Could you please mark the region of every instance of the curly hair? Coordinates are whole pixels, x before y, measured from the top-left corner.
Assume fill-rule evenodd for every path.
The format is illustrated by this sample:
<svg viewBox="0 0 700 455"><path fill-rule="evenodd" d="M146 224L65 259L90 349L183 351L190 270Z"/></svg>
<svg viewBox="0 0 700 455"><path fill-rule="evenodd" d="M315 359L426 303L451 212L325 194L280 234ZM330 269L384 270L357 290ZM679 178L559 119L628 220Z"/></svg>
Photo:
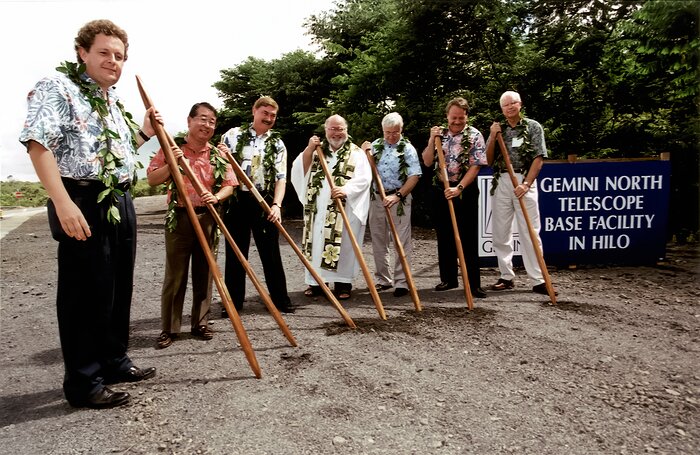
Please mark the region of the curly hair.
<svg viewBox="0 0 700 455"><path fill-rule="evenodd" d="M114 36L123 42L125 51L124 60L126 62L128 55L128 37L126 32L109 20L102 19L91 21L82 26L76 37L74 46L79 63L84 63L79 54L79 47L89 51L95 40L95 37L99 34L103 34L107 36Z"/></svg>

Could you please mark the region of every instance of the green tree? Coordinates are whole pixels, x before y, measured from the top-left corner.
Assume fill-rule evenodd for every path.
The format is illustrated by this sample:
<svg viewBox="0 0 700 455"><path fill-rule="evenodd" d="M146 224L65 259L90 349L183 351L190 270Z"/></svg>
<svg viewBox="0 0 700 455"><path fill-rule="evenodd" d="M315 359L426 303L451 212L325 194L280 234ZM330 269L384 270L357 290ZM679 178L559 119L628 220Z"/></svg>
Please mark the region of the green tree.
<svg viewBox="0 0 700 455"><path fill-rule="evenodd" d="M249 123L252 119L252 106L260 96L267 95L276 100L280 107L275 127L280 133L288 150L288 169L293 160L304 148L308 142L310 136L316 132L324 120L313 118L318 106L324 106L328 101L331 89L330 81L333 75L333 65L329 61L317 58L311 53L299 50L284 55L278 59L266 61L252 57L232 68L221 70L222 79L214 84L224 104L217 126L217 136L245 122ZM299 211L298 203L294 199L293 192L287 191L293 197L286 197L287 213L293 215Z"/></svg>

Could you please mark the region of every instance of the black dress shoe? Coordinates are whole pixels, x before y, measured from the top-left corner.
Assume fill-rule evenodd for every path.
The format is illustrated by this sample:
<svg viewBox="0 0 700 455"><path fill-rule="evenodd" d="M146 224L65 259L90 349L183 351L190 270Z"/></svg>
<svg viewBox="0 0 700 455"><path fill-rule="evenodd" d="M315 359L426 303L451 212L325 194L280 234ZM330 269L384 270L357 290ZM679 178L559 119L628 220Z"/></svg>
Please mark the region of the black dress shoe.
<svg viewBox="0 0 700 455"><path fill-rule="evenodd" d="M396 288L393 293L394 297L401 297L407 295L409 292L410 291L406 288Z"/></svg>
<svg viewBox="0 0 700 455"><path fill-rule="evenodd" d="M472 288L471 291L472 296L476 298L485 298L487 297L487 293L480 287L476 288Z"/></svg>
<svg viewBox="0 0 700 455"><path fill-rule="evenodd" d="M459 284L455 283L442 282L435 286L435 291L444 291L456 288L457 288Z"/></svg>
<svg viewBox="0 0 700 455"><path fill-rule="evenodd" d="M222 306L221 313L221 318L226 319L229 317L225 307ZM242 311L243 305L238 305L234 304L236 310L239 314Z"/></svg>
<svg viewBox="0 0 700 455"><path fill-rule="evenodd" d="M124 405L128 403L130 396L127 392L117 392L113 391L107 387L102 387L101 389L87 397L84 401L76 402L69 402L74 407L86 407L96 409L103 409L116 407Z"/></svg>
<svg viewBox="0 0 700 455"><path fill-rule="evenodd" d="M280 312L284 313L291 314L295 313L295 307L290 304L289 305L285 305L277 307Z"/></svg>
<svg viewBox="0 0 700 455"><path fill-rule="evenodd" d="M126 382L137 382L155 377L156 372L156 367L151 367L143 369L133 366L127 370L121 371L111 377L105 379L104 384L112 384Z"/></svg>
<svg viewBox="0 0 700 455"><path fill-rule="evenodd" d="M533 287L532 290L533 292L544 295L549 295L547 288L545 283L541 283ZM559 292L555 291L554 290L554 295L557 296Z"/></svg>

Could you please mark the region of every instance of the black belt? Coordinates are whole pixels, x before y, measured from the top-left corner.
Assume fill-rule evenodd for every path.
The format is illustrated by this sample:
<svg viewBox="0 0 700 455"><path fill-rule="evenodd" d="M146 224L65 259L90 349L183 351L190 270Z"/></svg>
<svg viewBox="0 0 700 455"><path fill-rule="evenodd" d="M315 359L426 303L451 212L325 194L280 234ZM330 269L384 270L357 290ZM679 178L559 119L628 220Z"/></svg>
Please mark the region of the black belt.
<svg viewBox="0 0 700 455"><path fill-rule="evenodd" d="M274 196L274 193L270 192L264 192L258 191L258 192L263 199L271 201ZM253 192L249 190L242 190L242 189L237 191L238 196L239 195L246 195L255 198L255 196Z"/></svg>
<svg viewBox="0 0 700 455"><path fill-rule="evenodd" d="M100 192L107 188L105 184L98 180L89 180L83 179L81 180L64 177L62 177L62 182L67 189L80 190L93 191ZM118 184L114 187L124 192L128 191L131 186L131 181L126 181Z"/></svg>
<svg viewBox="0 0 700 455"><path fill-rule="evenodd" d="M523 168L514 168L513 171L515 173L524 173L525 169ZM507 168L506 170L502 170L501 173L506 173L508 172Z"/></svg>
<svg viewBox="0 0 700 455"><path fill-rule="evenodd" d="M392 195L399 191L399 189L393 189L395 190L385 191L385 195L387 196Z"/></svg>
<svg viewBox="0 0 700 455"><path fill-rule="evenodd" d="M209 211L207 206L195 206L197 207L193 207L195 213L197 214L201 214L208 213ZM186 211L186 207L181 207L179 206L174 209L177 211Z"/></svg>

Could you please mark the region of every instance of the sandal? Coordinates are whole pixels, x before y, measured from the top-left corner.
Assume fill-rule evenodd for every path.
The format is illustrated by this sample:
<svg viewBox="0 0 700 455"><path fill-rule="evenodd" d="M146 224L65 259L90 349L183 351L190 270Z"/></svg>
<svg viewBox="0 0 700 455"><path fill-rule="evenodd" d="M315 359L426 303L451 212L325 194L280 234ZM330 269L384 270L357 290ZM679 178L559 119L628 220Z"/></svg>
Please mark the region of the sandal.
<svg viewBox="0 0 700 455"><path fill-rule="evenodd" d="M513 289L514 287L514 280L507 280L500 278L495 284L491 286L491 290L497 291L504 290Z"/></svg>
<svg viewBox="0 0 700 455"><path fill-rule="evenodd" d="M346 300L350 298L351 294L352 284L348 283L336 283L335 288L335 292L339 300Z"/></svg>
<svg viewBox="0 0 700 455"><path fill-rule="evenodd" d="M311 297L318 296L322 294L321 286L315 285L311 285L304 291L304 295L307 297Z"/></svg>

